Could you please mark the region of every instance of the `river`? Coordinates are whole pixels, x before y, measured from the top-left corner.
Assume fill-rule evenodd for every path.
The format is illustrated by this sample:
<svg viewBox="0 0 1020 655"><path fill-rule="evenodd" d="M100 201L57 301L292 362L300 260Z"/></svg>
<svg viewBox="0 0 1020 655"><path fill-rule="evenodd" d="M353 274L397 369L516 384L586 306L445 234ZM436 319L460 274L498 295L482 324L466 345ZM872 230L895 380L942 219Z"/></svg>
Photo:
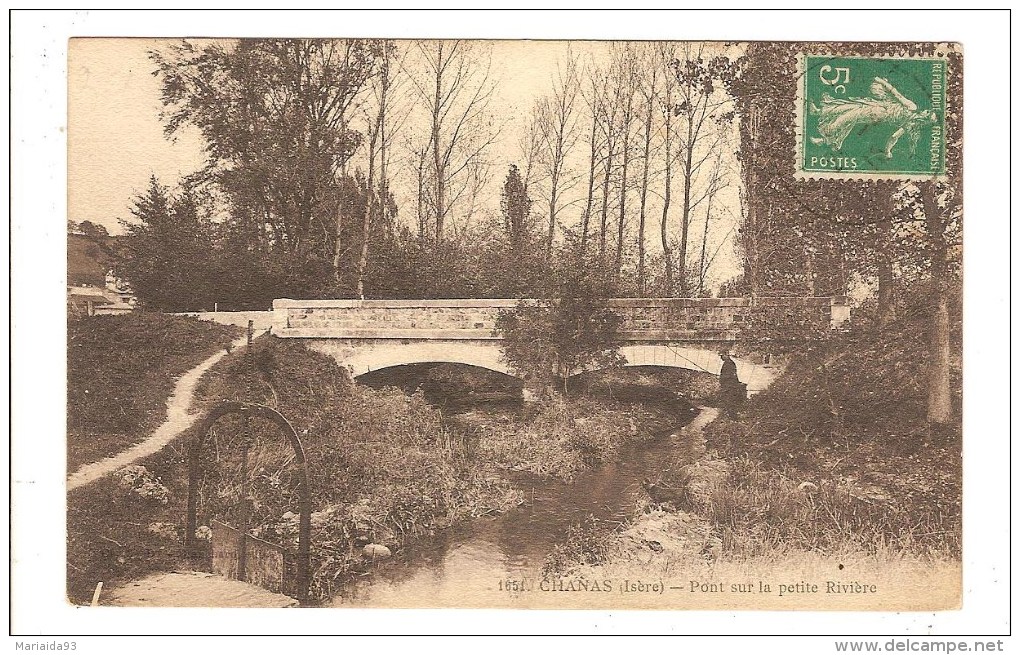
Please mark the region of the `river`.
<svg viewBox="0 0 1020 655"><path fill-rule="evenodd" d="M381 563L372 571L347 585L341 596L333 599L332 606L477 606L474 594L488 595L510 580L538 580L547 557L567 536L568 529L592 516L611 525L628 521L644 493L640 483L645 477L656 478L666 462L675 457L678 450L690 452L693 446L680 429L698 414L696 409L681 402L669 408L672 418L655 437L625 447L616 462L608 463L575 477L571 483L535 476L521 476L515 480L525 494L525 504L496 517L482 517L446 530L429 541L401 551L394 560ZM503 413L507 411L505 404L494 403L489 408L476 404L465 411Z"/></svg>

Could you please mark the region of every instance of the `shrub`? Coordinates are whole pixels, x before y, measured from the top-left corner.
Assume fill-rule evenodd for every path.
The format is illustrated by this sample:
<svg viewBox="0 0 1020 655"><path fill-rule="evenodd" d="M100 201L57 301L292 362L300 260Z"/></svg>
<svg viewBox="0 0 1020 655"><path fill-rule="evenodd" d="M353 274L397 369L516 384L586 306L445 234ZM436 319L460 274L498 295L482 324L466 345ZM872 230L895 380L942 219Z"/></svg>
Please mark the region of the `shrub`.
<svg viewBox="0 0 1020 655"><path fill-rule="evenodd" d="M748 456L733 459L729 478L725 484L716 486L704 504L703 511L721 534L724 551L744 557L765 556L788 547L831 553L851 549L872 553L888 548L906 550L926 556L960 556L959 528L949 507L929 506L906 499L892 497L875 488L865 488L846 481L828 480L803 485L796 472L790 469L776 470Z"/></svg>
<svg viewBox="0 0 1020 655"><path fill-rule="evenodd" d="M574 567L599 565L609 561L614 540L614 534L620 525L599 521L594 515L590 515L582 521L568 527L564 542L556 545L543 564L543 576L550 577L564 574Z"/></svg>
<svg viewBox="0 0 1020 655"><path fill-rule="evenodd" d="M617 334L623 318L609 308L607 300L593 295L569 295L558 299L537 301L521 300L513 311L500 311L496 321L496 330L503 338L501 344L503 358L514 371L545 386L550 386L556 377L563 383L563 392L567 391L567 378L576 372L622 365L626 361L620 353Z"/></svg>
<svg viewBox="0 0 1020 655"><path fill-rule="evenodd" d="M582 398L568 400L553 400L540 406L530 420L497 422L489 423L478 428L478 453L482 459L493 462L499 468L569 478L583 470L613 459L624 444L639 435L637 426L632 421L632 409Z"/></svg>

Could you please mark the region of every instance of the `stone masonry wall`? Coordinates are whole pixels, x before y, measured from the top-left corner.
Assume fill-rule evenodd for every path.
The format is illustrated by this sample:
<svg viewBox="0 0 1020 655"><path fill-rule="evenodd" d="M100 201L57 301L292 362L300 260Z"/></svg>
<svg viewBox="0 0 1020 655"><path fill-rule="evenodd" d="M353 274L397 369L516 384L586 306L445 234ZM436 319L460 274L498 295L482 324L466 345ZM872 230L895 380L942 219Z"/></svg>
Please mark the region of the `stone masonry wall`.
<svg viewBox="0 0 1020 655"><path fill-rule="evenodd" d="M328 300L306 301L280 299L274 302L274 333L283 337L327 338L470 339L496 339L495 321L499 311L514 308L516 300ZM625 318L621 330L626 341L692 341L737 340L742 327L748 324L756 314L779 312L801 323L825 327L841 323L848 314L844 297L784 298L662 299L613 299L609 304Z"/></svg>

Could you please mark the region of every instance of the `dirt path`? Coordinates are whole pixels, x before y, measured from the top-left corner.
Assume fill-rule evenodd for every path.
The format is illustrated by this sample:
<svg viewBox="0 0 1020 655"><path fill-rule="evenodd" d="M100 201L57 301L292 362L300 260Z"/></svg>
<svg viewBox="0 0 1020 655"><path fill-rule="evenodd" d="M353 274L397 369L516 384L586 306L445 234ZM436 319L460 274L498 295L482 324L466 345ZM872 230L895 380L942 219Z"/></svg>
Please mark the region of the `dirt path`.
<svg viewBox="0 0 1020 655"><path fill-rule="evenodd" d="M190 413L194 392L200 378L227 354L225 348L213 355L180 377L167 401L167 416L163 423L146 439L115 455L95 462L84 465L68 477L67 484L68 491L91 483L111 473L140 459L158 452L179 435L193 425L200 415ZM244 348L247 337L241 337L232 343L231 349Z"/></svg>
<svg viewBox="0 0 1020 655"><path fill-rule="evenodd" d="M720 415L720 409L715 407L701 407L698 415L682 429L686 433L700 433L707 425L715 420Z"/></svg>
<svg viewBox="0 0 1020 655"><path fill-rule="evenodd" d="M217 576L210 573L191 571L176 571L168 573L158 573L122 585L103 594L100 599L100 604L127 607L209 607L278 608L298 606L298 601L282 594L272 592L250 584Z"/></svg>

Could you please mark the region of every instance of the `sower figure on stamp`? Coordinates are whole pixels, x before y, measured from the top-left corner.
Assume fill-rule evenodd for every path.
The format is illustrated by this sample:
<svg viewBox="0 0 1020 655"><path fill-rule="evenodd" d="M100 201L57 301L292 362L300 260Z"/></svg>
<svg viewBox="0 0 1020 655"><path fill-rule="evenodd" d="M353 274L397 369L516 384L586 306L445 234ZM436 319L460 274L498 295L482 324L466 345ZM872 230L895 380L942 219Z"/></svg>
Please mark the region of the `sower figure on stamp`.
<svg viewBox="0 0 1020 655"><path fill-rule="evenodd" d="M931 110L918 111L918 105L906 97L884 78L875 77L869 89L870 97L835 98L827 94L823 96L820 106L811 104L811 113L819 116L818 123L819 137L811 137L811 142L816 145L827 145L837 152L841 150L844 141L856 129L888 124L896 128L885 144L884 155L886 159L893 159L893 149L904 134L908 135L911 157L915 154L922 125L932 125L936 117Z"/></svg>
<svg viewBox="0 0 1020 655"><path fill-rule="evenodd" d="M737 372L736 364L727 352L723 351L720 356L722 360L719 382L719 391L720 401L724 414L729 418L735 418L738 408L744 399L745 387L740 381Z"/></svg>

